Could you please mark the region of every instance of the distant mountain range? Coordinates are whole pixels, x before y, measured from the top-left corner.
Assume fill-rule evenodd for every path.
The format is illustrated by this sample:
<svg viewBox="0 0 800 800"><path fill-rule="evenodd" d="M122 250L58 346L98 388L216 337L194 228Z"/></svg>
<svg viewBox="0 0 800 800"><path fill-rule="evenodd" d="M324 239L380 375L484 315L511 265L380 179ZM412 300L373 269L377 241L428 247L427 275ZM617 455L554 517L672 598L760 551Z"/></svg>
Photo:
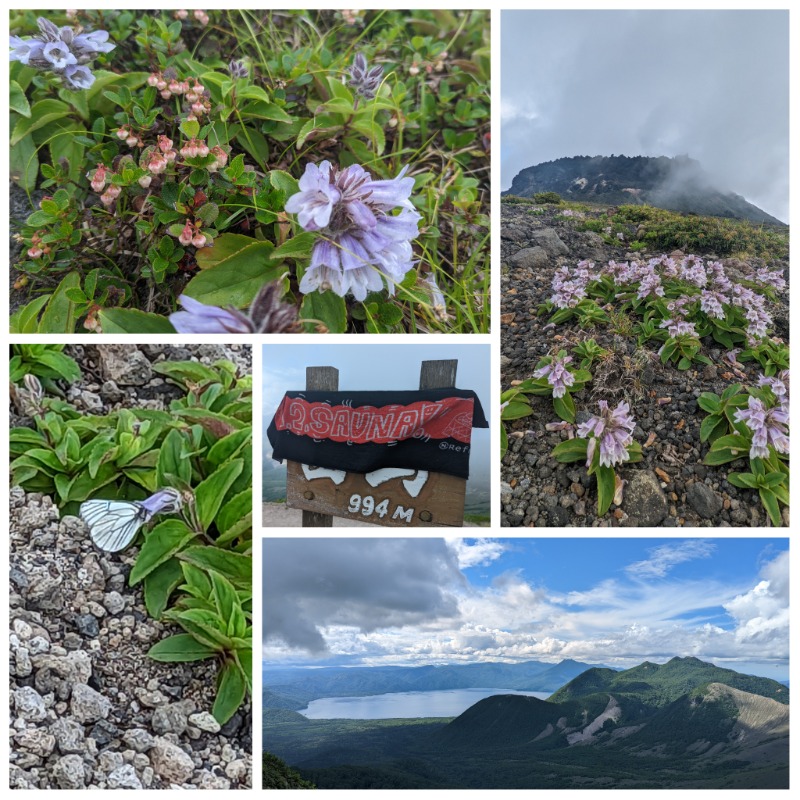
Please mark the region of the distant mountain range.
<svg viewBox="0 0 800 800"><path fill-rule="evenodd" d="M711 179L698 162L686 156L672 157L580 156L561 158L526 168L516 175L509 190L502 194L533 198L536 193L555 192L565 199L601 203L608 205L645 204L674 211L709 216L725 217L781 226L785 224L746 200L740 195L714 187Z"/></svg>
<svg viewBox="0 0 800 800"><path fill-rule="evenodd" d="M675 658L662 665L648 662L621 672L602 667L585 669L546 700L516 695L500 695L483 699L449 722L417 720L310 720L290 711L265 711L264 744L321 788L717 788L788 788L789 756L789 689L777 681L739 673L691 658Z"/></svg>
<svg viewBox="0 0 800 800"><path fill-rule="evenodd" d="M306 669L265 667L262 672L264 690L263 707L294 709L303 708L311 700L323 697L363 696L399 692L501 687L510 690L552 692L593 666L589 664L567 659L555 664L537 661L515 663L487 662L464 665L434 665L415 667L367 667Z"/></svg>

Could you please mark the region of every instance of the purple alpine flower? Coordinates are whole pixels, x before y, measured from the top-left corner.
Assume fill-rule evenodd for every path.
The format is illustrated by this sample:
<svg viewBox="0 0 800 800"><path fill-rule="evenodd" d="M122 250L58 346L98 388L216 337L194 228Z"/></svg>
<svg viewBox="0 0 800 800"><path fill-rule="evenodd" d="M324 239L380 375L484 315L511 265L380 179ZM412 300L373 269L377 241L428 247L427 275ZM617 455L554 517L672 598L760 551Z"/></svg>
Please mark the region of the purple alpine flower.
<svg viewBox="0 0 800 800"><path fill-rule="evenodd" d="M15 36L10 36L10 60L15 60L40 70L47 70L63 77L67 88L75 90L90 88L94 82L95 78L87 64L102 53L108 53L117 46L109 41L109 33L102 30L91 31L77 34L69 27L59 27L42 16L37 19L39 34L33 39L25 39Z"/></svg>
<svg viewBox="0 0 800 800"><path fill-rule="evenodd" d="M182 293L178 298L184 310L170 314L169 318L178 333L253 333L252 325L242 313L234 308L226 309L219 307L207 305Z"/></svg>
<svg viewBox="0 0 800 800"><path fill-rule="evenodd" d="M591 466L597 443L600 442L600 465L611 467L629 460L630 456L627 448L633 441L632 433L635 428L635 421L631 415L628 403L622 401L613 409L609 409L608 402L601 399L598 403L600 410L600 416L593 416L587 421L578 426L577 436L583 438L590 437L587 449L587 468Z"/></svg>
<svg viewBox="0 0 800 800"><path fill-rule="evenodd" d="M178 490L171 488L163 488L140 503L148 512L148 520L157 514L162 513L168 514L177 512L181 508L183 503L181 495Z"/></svg>
<svg viewBox="0 0 800 800"><path fill-rule="evenodd" d="M374 98L379 88L383 72L383 68L379 66L368 67L368 63L366 58L361 52L355 56L353 64L350 69L350 78L349 85L355 89L356 93L365 99L370 100Z"/></svg>
<svg viewBox="0 0 800 800"><path fill-rule="evenodd" d="M562 398L567 392L567 388L575 383L574 375L567 369L567 364L573 360L571 356L564 357L554 356L550 362L533 373L534 378L546 377L553 388L553 398Z"/></svg>
<svg viewBox="0 0 800 800"><path fill-rule="evenodd" d="M91 87L95 80L95 76L88 67L82 66L70 65L65 69L64 74L65 80L69 88L76 89L87 89Z"/></svg>
<svg viewBox="0 0 800 800"><path fill-rule="evenodd" d="M178 333L291 333L299 331L296 307L281 302L282 288L281 280L264 285L253 301L247 313L232 307L224 308L207 305L184 294L180 295L178 299L184 310L170 314L170 321Z"/></svg>
<svg viewBox="0 0 800 800"><path fill-rule="evenodd" d="M379 291L386 285L391 295L395 286L414 265L411 241L417 236L420 217L409 200L415 179L405 176L406 167L392 180L373 180L371 175L358 164L340 170L324 160L320 165L308 164L299 184L300 191L288 198L285 208L290 213L296 213L302 228L320 233L312 251L311 261L300 283L300 292L332 290L341 297L350 294L362 302L369 291ZM399 208L399 214L390 213Z"/></svg>
<svg viewBox="0 0 800 800"><path fill-rule="evenodd" d="M789 453L789 445L788 429L789 417L788 411L781 407L777 407L768 409L762 401L750 395L748 402L748 408L736 410L734 414L735 421L743 421L753 432L750 453L750 458L768 458L770 444L780 453Z"/></svg>

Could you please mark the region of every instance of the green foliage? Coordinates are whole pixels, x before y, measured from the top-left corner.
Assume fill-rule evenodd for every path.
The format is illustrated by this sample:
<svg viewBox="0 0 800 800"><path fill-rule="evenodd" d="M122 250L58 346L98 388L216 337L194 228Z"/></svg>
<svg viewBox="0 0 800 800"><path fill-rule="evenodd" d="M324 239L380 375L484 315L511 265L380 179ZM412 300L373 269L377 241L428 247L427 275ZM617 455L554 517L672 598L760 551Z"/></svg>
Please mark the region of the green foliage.
<svg viewBox="0 0 800 800"><path fill-rule="evenodd" d="M690 252L694 251L713 252L721 256L741 253L766 259L788 257L788 229L719 217L688 215L656 208L648 205L621 205L612 220L623 225L633 223L637 226L636 238L651 248L668 252L674 248Z"/></svg>
<svg viewBox="0 0 800 800"><path fill-rule="evenodd" d="M309 781L303 779L297 771L292 769L282 760L268 752L262 752L262 789L315 789L315 785Z"/></svg>
<svg viewBox="0 0 800 800"><path fill-rule="evenodd" d="M108 30L118 49L101 58L94 85L84 92L65 92L56 78L14 62L11 66L11 176L27 192L37 187L50 191L19 231L24 245L16 287L28 293L11 322L14 333L166 332L180 292L208 304L246 308L262 285L282 278L282 302L296 306L307 331L358 332L487 332L489 328L489 14L482 10L360 11L350 20L347 12L212 10L207 31L191 17L182 23L169 11L133 12L109 10L78 11L78 25ZM414 248L419 265L393 293L386 289L362 305L316 292L304 297L296 290L314 240L283 210L307 164L327 159L343 167L359 163L377 179L391 179L405 166L416 181L412 199L423 220ZM362 99L346 81L356 52L383 66L383 78L374 98ZM36 11L15 13L11 32L25 36L35 29ZM200 90L171 92L151 83L165 75ZM230 236L248 241L226 258L214 258ZM233 77L227 67L231 55L247 64L248 77ZM433 276L447 301L439 308L426 277ZM157 163L168 150L164 137L172 142L172 161ZM104 179L97 193L90 185L98 170ZM57 24L73 24L60 13L52 12ZM51 288L66 280L59 299Z"/></svg>
<svg viewBox="0 0 800 800"><path fill-rule="evenodd" d="M562 199L558 193L550 191L547 192L537 193L533 195L533 202L544 204L559 205L562 203Z"/></svg>
<svg viewBox="0 0 800 800"><path fill-rule="evenodd" d="M69 356L63 353L65 345L43 345L11 344L11 359L9 365L9 379L12 384L20 383L26 375L30 374L40 378L44 386L52 386L52 382L60 379L68 383L73 383L79 380L82 373L76 361Z"/></svg>
<svg viewBox="0 0 800 800"><path fill-rule="evenodd" d="M230 718L251 690L252 636L252 463L251 377L238 377L235 365L225 360L208 366L193 362L163 362L153 368L182 389L182 397L171 402L169 411L123 409L104 416L82 414L63 401L48 396L41 401L41 411L34 416L34 428L13 428L9 434L12 481L26 490L51 494L63 513L76 514L80 502L96 496L138 500L168 485L181 491L184 501L179 517L162 520L147 533L129 577L131 585L143 584L146 608L154 618L172 621L186 631L158 642L150 651L151 658L163 661L192 661L211 657L219 663L217 700L212 713L222 724ZM13 375L31 364L40 371L43 364L59 374L78 367L55 346L21 346L11 365Z"/></svg>

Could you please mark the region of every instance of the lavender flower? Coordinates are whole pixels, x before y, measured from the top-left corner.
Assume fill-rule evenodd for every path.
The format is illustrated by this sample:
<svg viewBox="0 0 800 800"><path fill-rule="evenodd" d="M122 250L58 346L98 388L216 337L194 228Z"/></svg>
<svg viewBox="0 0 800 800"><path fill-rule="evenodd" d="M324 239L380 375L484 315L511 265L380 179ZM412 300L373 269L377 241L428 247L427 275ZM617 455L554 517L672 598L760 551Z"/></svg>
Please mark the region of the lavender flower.
<svg viewBox="0 0 800 800"><path fill-rule="evenodd" d="M280 280L265 285L253 301L247 314L232 307L224 308L204 304L184 294L180 295L178 299L184 310L170 314L170 321L178 333L290 333L299 330L296 307L281 302L282 289Z"/></svg>
<svg viewBox="0 0 800 800"><path fill-rule="evenodd" d="M680 262L680 275L681 279L693 284L700 288L707 286L707 276L702 259L693 255L688 255Z"/></svg>
<svg viewBox="0 0 800 800"><path fill-rule="evenodd" d="M306 230L320 233L312 251L311 261L300 283L300 292L332 290L341 297L349 293L362 302L370 291L380 291L386 283L390 294L394 294L394 284L401 281L414 264L411 242L418 232L419 216L409 198L415 181L405 175L406 167L392 180L376 180L361 166L354 164L342 170L325 161L318 165L309 163L299 183L300 191L287 199L286 212L297 214L300 225ZM389 213L400 207L400 214Z"/></svg>
<svg viewBox="0 0 800 800"><path fill-rule="evenodd" d="M600 442L600 465L611 467L629 460L630 456L627 447L633 443L632 433L635 428L635 422L630 414L629 404L622 400L614 410L609 409L607 401L601 400L597 402L600 409L600 416L593 416L587 421L578 426L577 436L583 438L591 437L587 447L587 468L591 467L597 443Z"/></svg>
<svg viewBox="0 0 800 800"><path fill-rule="evenodd" d="M700 294L700 306L702 311L713 317L720 319L725 319L725 312L723 306L727 299L724 295L717 291L711 291L703 289Z"/></svg>
<svg viewBox="0 0 800 800"><path fill-rule="evenodd" d="M141 501L141 505L146 509L149 515L148 520L157 514L162 513L170 514L175 513L182 507L183 503L180 492L172 488L163 488L145 500Z"/></svg>
<svg viewBox="0 0 800 800"><path fill-rule="evenodd" d="M48 70L63 77L68 88L75 89L88 89L95 80L93 73L86 65L100 54L109 52L117 46L108 41L109 35L107 31L100 30L76 34L71 27L59 27L41 16L37 21L40 33L35 38L26 40L16 36L10 36L10 59L41 70Z"/></svg>
<svg viewBox="0 0 800 800"><path fill-rule="evenodd" d="M235 60L230 60L228 67L230 75L235 79L246 78L249 76L249 71L247 66L244 62Z"/></svg>
<svg viewBox="0 0 800 800"><path fill-rule="evenodd" d="M782 403L788 398L789 388L789 381L790 371L787 369L782 371L777 375L772 377L768 377L762 374L757 381L757 386L769 386L776 398Z"/></svg>
<svg viewBox="0 0 800 800"><path fill-rule="evenodd" d="M548 382L553 386L553 398L562 398L567 392L567 388L575 383L574 375L567 369L567 364L573 360L571 356L564 357L554 356L550 362L533 373L533 378L547 377Z"/></svg>
<svg viewBox="0 0 800 800"><path fill-rule="evenodd" d="M690 335L695 336L697 335L694 323L687 322L682 319L667 319L662 322L659 327L662 328L668 328L669 336L673 338L682 335Z"/></svg>
<svg viewBox="0 0 800 800"><path fill-rule="evenodd" d="M362 53L358 53L355 57L349 72L350 76L349 85L354 88L357 94L367 100L371 100L375 97L380 85L383 72L383 68L379 65L369 68L366 57Z"/></svg>
<svg viewBox="0 0 800 800"><path fill-rule="evenodd" d="M736 421L743 421L753 432L750 453L750 458L768 458L770 444L780 453L789 453L789 445L788 429L789 415L788 411L781 407L777 407L768 409L762 401L750 395L748 402L748 409L735 410L734 417Z"/></svg>
<svg viewBox="0 0 800 800"><path fill-rule="evenodd" d="M763 285L771 286L780 292L786 288L786 282L782 270L769 271L768 267L762 267L756 270L754 280Z"/></svg>

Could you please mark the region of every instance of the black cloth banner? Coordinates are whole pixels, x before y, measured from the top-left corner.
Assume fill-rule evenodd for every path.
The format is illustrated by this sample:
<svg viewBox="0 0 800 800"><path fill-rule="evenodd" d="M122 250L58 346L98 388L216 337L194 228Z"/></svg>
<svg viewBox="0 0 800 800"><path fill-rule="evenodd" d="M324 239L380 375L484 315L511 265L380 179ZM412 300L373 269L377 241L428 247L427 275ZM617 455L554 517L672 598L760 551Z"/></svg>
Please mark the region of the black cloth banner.
<svg viewBox="0 0 800 800"><path fill-rule="evenodd" d="M269 426L267 433L273 448L273 459L281 462L287 459L316 467L364 473L388 467L413 469L444 473L468 478L471 431L473 427L489 427L475 391L449 388L414 391L366 391L344 392L307 391L287 392Z"/></svg>

